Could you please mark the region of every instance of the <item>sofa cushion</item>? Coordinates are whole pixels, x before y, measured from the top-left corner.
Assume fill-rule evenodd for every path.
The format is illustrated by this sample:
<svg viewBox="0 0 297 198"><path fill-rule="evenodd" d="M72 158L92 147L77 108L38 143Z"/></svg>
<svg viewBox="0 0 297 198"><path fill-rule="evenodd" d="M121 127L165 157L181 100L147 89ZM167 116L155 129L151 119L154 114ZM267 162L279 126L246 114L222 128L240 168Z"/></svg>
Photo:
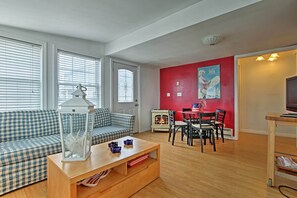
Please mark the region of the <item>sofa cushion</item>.
<svg viewBox="0 0 297 198"><path fill-rule="evenodd" d="M111 124L111 115L108 108L99 108L95 110L94 127L95 128L107 126L110 126Z"/></svg>
<svg viewBox="0 0 297 198"><path fill-rule="evenodd" d="M130 134L130 130L127 128L119 126L104 126L106 127L94 128L92 136L92 143L93 145L101 143L110 141L116 139L126 136L129 136Z"/></svg>
<svg viewBox="0 0 297 198"><path fill-rule="evenodd" d="M26 139L34 137L45 136L51 135L59 133L58 115L55 110L39 110L35 111L24 111L4 112L0 112L0 142L3 142L17 140Z"/></svg>
<svg viewBox="0 0 297 198"><path fill-rule="evenodd" d="M34 138L28 139L20 140L5 142L1 142L0 145L0 149L1 153L0 158L0 166L5 166L5 165L17 163L46 156L52 154L56 153L61 152L60 134L56 134L54 135Z"/></svg>

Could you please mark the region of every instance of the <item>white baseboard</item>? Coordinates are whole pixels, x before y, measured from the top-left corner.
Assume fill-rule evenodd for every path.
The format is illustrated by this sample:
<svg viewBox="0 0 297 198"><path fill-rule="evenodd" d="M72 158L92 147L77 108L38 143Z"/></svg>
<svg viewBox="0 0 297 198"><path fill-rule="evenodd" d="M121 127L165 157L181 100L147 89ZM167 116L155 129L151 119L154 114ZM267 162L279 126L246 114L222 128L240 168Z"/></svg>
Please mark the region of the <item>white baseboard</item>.
<svg viewBox="0 0 297 198"><path fill-rule="evenodd" d="M256 130L248 129L240 129L240 133L250 133L254 134L267 135L267 131ZM285 137L295 138L296 137L296 133L278 133L277 131L276 136Z"/></svg>
<svg viewBox="0 0 297 198"><path fill-rule="evenodd" d="M138 132L144 132L151 131L151 128L149 127L147 127L142 129Z"/></svg>

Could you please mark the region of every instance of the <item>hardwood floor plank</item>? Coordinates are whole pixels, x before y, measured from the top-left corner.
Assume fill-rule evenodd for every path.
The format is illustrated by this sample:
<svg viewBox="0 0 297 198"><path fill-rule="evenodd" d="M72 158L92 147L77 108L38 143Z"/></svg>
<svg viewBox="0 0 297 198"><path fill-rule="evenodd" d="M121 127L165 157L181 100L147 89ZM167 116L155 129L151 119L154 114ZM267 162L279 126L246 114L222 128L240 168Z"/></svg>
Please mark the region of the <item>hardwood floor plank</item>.
<svg viewBox="0 0 297 198"><path fill-rule="evenodd" d="M267 141L267 136L244 133L240 133L240 138L238 141L226 140L223 144L220 139L217 142L217 152L213 152L213 148L208 142L204 149L204 153L200 153L200 144L199 140L194 140L194 147L186 145L186 140L180 141L180 132L177 135L174 147L167 141L168 133L160 132L146 132L144 133L136 134L135 137L155 142L160 143L161 147L161 174L160 178L156 180L132 196L133 198L156 197L168 197L189 198L206 197L235 198L242 197L246 198L265 197L282 197L277 188L271 188L266 185ZM34 198L47 197L46 192L46 181L37 183L2 196L4 198ZM296 139L292 138L276 137L276 149L284 152L297 153L296 144ZM290 197L297 197L297 192L283 189ZM297 184L294 181L292 185Z"/></svg>

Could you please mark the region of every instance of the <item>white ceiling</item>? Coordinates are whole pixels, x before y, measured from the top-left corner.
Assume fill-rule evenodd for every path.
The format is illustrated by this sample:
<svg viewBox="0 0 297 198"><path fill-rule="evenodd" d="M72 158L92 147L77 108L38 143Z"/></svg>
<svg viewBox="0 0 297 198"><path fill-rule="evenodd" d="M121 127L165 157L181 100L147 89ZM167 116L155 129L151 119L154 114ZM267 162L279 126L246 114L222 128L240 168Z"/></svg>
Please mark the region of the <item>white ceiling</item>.
<svg viewBox="0 0 297 198"><path fill-rule="evenodd" d="M69 36L102 42L107 42L113 40L152 23L175 12L185 8L202 0L0 0L0 24L4 25L17 27L44 32Z"/></svg>
<svg viewBox="0 0 297 198"><path fill-rule="evenodd" d="M106 44L106 55L115 57L142 64L164 67L247 53L297 44L297 0L164 0L90 0L86 1L80 0L0 0L0 24L32 30L98 41ZM209 34L221 34L225 37L223 41L213 46L206 46L201 43L201 38Z"/></svg>

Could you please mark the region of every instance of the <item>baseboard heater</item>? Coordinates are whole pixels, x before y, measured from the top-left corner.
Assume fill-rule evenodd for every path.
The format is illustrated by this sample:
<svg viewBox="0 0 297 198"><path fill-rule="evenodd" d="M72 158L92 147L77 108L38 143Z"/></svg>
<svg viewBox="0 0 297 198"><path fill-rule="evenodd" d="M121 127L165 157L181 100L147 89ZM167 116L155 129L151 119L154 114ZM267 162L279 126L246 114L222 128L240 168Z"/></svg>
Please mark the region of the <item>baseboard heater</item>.
<svg viewBox="0 0 297 198"><path fill-rule="evenodd" d="M224 128L224 138L228 139L232 139L234 137L233 134L233 129L229 128ZM218 134L220 138L221 136L220 130L219 129Z"/></svg>
<svg viewBox="0 0 297 198"><path fill-rule="evenodd" d="M224 136L228 136L233 137L233 129L229 128L224 128Z"/></svg>

